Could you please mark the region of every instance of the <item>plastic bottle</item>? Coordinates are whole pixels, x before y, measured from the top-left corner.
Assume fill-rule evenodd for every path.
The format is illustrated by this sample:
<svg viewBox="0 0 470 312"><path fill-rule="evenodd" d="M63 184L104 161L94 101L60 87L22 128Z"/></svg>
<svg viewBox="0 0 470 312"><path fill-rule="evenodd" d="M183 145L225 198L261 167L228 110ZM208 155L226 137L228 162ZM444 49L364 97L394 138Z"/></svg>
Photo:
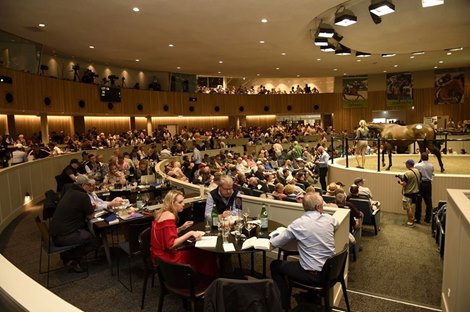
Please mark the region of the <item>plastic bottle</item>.
<svg viewBox="0 0 470 312"><path fill-rule="evenodd" d="M211 214L212 220L212 226L214 227L218 227L219 220L218 215L218 211L216 205L217 204L214 204L212 210Z"/></svg>
<svg viewBox="0 0 470 312"><path fill-rule="evenodd" d="M261 229L267 229L268 227L268 214L265 203L264 205L263 203L261 210L259 218L261 222Z"/></svg>
<svg viewBox="0 0 470 312"><path fill-rule="evenodd" d="M140 193L140 191L138 191L136 199L136 207L140 209L141 208L143 208L143 204L142 197Z"/></svg>

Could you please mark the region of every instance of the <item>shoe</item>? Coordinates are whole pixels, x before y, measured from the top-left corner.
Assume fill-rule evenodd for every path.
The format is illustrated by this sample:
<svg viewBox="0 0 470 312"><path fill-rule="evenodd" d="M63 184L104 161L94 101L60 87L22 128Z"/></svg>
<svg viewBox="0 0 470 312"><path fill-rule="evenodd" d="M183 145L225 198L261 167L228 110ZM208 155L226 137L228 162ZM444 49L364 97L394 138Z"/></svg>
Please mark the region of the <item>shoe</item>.
<svg viewBox="0 0 470 312"><path fill-rule="evenodd" d="M431 220L424 220L424 221L426 224L430 224L431 222Z"/></svg>
<svg viewBox="0 0 470 312"><path fill-rule="evenodd" d="M79 273L83 273L84 271L81 267L79 263L75 260L70 260L66 262L65 265L66 266L69 268L69 272Z"/></svg>
<svg viewBox="0 0 470 312"><path fill-rule="evenodd" d="M414 223L412 222L408 222L405 224L409 227L414 227Z"/></svg>

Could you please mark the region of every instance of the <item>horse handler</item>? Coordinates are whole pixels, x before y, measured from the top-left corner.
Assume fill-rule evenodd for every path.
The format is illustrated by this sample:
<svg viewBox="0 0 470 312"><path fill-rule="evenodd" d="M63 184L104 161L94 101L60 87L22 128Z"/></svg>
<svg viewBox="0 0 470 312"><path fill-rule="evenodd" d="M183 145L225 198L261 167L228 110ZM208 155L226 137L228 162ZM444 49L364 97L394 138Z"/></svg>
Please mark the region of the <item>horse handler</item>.
<svg viewBox="0 0 470 312"><path fill-rule="evenodd" d="M365 163L365 156L368 144L367 138L368 136L369 130L367 126L366 125L366 121L364 120L360 120L359 125L359 126L356 131L356 135L355 140L356 140L355 153L357 164L357 168L359 168L364 169ZM361 165L359 162L359 155L361 155L362 161Z"/></svg>

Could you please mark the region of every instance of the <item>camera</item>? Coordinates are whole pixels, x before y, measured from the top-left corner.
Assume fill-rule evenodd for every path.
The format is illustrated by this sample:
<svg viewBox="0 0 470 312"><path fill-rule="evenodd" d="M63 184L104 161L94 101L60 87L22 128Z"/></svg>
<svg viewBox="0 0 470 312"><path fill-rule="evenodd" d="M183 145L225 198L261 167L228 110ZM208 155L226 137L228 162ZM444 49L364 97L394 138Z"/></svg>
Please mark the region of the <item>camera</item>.
<svg viewBox="0 0 470 312"><path fill-rule="evenodd" d="M76 71L80 70L80 68L79 64L75 64L77 65L73 65L72 68L75 72Z"/></svg>
<svg viewBox="0 0 470 312"><path fill-rule="evenodd" d="M395 177L399 180L397 182L399 183L404 181L404 176L402 175L396 174Z"/></svg>

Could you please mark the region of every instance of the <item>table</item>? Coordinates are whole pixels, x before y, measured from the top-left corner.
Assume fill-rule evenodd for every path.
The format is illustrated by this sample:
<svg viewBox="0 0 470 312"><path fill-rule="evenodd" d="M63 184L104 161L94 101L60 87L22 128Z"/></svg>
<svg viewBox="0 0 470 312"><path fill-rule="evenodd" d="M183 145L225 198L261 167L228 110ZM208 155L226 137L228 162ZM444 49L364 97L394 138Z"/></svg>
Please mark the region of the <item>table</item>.
<svg viewBox="0 0 470 312"><path fill-rule="evenodd" d="M131 223L149 223L149 227L154 219L154 212L159 209L162 205L151 206L151 211L143 211L144 216L125 220L118 218L119 222L118 223L110 224L105 221L94 222L92 225L94 232L101 237L106 257L111 274L113 275L113 269L109 243L108 240L108 234L112 234L122 230ZM185 204L184 209L178 222L178 226L179 226L188 220L194 220L198 219L200 222L201 212L203 217L205 206L205 198L195 197L185 198Z"/></svg>
<svg viewBox="0 0 470 312"><path fill-rule="evenodd" d="M142 194L148 193L150 196L149 201L160 202L168 191L172 189L172 186L162 185L155 186L149 185L141 185L134 188L130 188L124 187L120 189L105 190L101 191L97 191L96 193L101 199L109 201L117 197L121 197L129 199L130 203L135 203L138 192Z"/></svg>
<svg viewBox="0 0 470 312"><path fill-rule="evenodd" d="M254 276L254 256L255 252L261 252L263 259L263 270L262 274L263 278L266 278L266 250L262 250L251 248L242 250L242 247L244 240L236 240L234 236L230 234L228 237L228 242L233 244L235 248L235 251L225 252L223 245L224 241L222 235L218 235L218 229L212 226L210 235L214 236L218 236L217 243L216 247L212 248L210 247L198 248L218 254L220 258L221 270L223 276L226 273L224 264L225 264L226 259L223 258L227 255L236 254L238 255L243 254L250 254L251 258L251 275ZM269 238L269 233L280 227L284 225L272 220L268 220L268 229L262 229L258 227L257 236L259 238ZM205 227L205 222L201 222L195 224L187 230L193 230L204 231Z"/></svg>

